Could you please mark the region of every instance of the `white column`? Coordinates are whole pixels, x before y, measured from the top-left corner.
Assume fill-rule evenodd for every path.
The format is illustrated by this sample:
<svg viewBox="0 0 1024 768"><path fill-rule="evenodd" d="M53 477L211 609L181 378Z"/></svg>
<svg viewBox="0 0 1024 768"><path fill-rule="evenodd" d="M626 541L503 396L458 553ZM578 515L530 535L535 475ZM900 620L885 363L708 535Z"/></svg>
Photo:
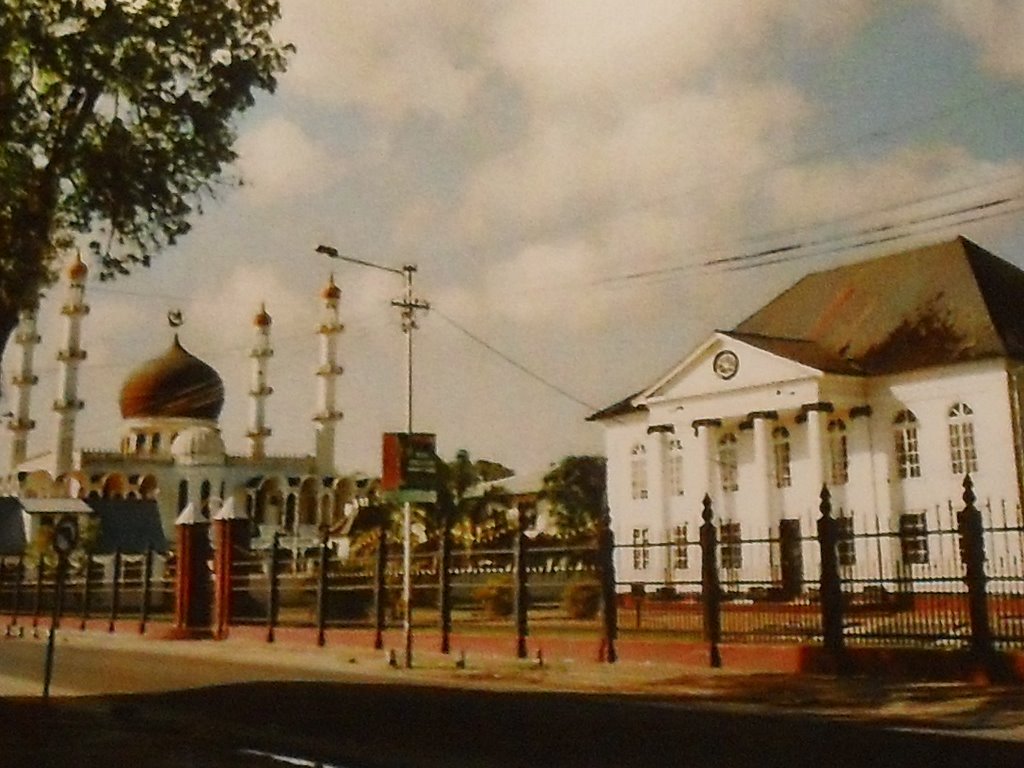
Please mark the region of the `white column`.
<svg viewBox="0 0 1024 768"><path fill-rule="evenodd" d="M267 383L267 373L269 359L274 354L270 340L270 334L272 319L266 311L265 305L261 305L261 310L255 317L256 339L250 354L252 361L252 377L250 391L250 424L247 436L250 441L250 453L253 458L263 458L266 454L266 441L272 432L266 423L266 400L273 393L273 389Z"/></svg>
<svg viewBox="0 0 1024 768"><path fill-rule="evenodd" d="M319 382L318 413L313 417L316 424L316 458L318 471L323 474L335 473L335 446L336 424L343 416L342 412L336 408L336 389L337 379L344 371L337 361L337 338L344 328L340 321L339 304L341 292L335 283L332 275L321 295L325 303L323 317L318 332L320 336L320 365L317 371Z"/></svg>
<svg viewBox="0 0 1024 768"><path fill-rule="evenodd" d="M814 404L805 407L807 441L809 461L808 468L808 489L805 493L809 499L816 500L826 479L826 469L824 451L824 421L823 416L824 404Z"/></svg>
<svg viewBox="0 0 1024 768"><path fill-rule="evenodd" d="M763 505L757 524L763 527L755 532L760 536L770 531L774 521L773 511L775 491L772 475L772 456L771 429L776 415L766 412L758 412L750 415L753 425L754 457L754 493L752 498Z"/></svg>
<svg viewBox="0 0 1024 768"><path fill-rule="evenodd" d="M30 405L32 387L39 381L33 370L35 346L41 341L36 328L36 310L24 310L20 316L20 321L14 336L14 342L21 347L20 365L17 373L12 380L12 384L17 390L16 400L13 417L8 423L8 428L13 432L9 465L12 474L27 456L28 434L36 426L31 417Z"/></svg>
<svg viewBox="0 0 1024 768"><path fill-rule="evenodd" d="M86 353L81 347L81 328L83 317L89 313L89 307L85 302L85 287L88 271L79 254L67 272L69 283L66 301L61 310L65 318L65 345L56 355L60 365L59 392L53 406L57 419L55 461L55 474L59 475L71 470L75 438L75 426L78 413L85 405L78 397L78 370L81 363L86 357Z"/></svg>
<svg viewBox="0 0 1024 768"><path fill-rule="evenodd" d="M664 544L671 540L671 532L669 502L669 493L666 481L666 457L667 451L666 436L672 433L673 429L672 425L656 425L648 428L648 441L650 462L648 468L648 503L658 516L658 533L652 537L655 541ZM655 561L656 568L659 560L666 585L672 578L670 546L660 546Z"/></svg>
<svg viewBox="0 0 1024 768"><path fill-rule="evenodd" d="M697 441L697 454L695 463L696 469L695 473L697 481L695 499L691 502L701 505L705 494L715 498L715 465L717 461L717 453L714 439L716 430L721 424L720 420L714 419L702 419L694 421L692 425Z"/></svg>

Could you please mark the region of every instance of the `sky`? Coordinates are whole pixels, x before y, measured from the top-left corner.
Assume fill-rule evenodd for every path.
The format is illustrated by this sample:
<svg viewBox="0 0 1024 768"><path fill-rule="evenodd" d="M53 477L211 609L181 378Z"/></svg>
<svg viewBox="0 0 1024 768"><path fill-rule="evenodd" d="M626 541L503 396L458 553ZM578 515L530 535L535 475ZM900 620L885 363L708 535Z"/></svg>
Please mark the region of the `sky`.
<svg viewBox="0 0 1024 768"><path fill-rule="evenodd" d="M166 311L182 309L181 344L219 370L228 391L220 425L229 451L245 453L252 321L262 301L273 318L269 452L288 455L312 453L320 292L332 272L343 294L338 470L379 472L381 433L405 428L404 340L392 299L402 294L401 276L330 259L314 251L319 244L389 267L416 264L415 294L431 304L414 335L414 430L437 433L439 454L451 459L459 448L530 474L567 455L602 452L602 428L585 417L656 380L717 328L731 328L805 273L963 234L1009 261L1024 265L1024 0L644 0L633 4L612 0L283 0L279 38L298 47L275 95L265 95L238 120L241 188L225 187L179 244L158 256L151 268L110 284L89 280L78 446L116 449L122 429L116 398L127 373L171 344ZM31 455L52 449L63 285L52 287L41 307ZM3 376L16 374L16 346L4 357Z"/></svg>

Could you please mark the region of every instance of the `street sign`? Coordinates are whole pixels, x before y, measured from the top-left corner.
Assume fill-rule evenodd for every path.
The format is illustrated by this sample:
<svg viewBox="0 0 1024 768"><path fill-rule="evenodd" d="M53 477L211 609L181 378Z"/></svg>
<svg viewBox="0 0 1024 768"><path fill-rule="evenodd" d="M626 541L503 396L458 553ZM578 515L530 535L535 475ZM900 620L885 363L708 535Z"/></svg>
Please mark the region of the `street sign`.
<svg viewBox="0 0 1024 768"><path fill-rule="evenodd" d="M77 518L70 516L64 516L55 524L53 534L53 547L56 552L61 555L67 555L74 549L77 544L78 538L78 527Z"/></svg>
<svg viewBox="0 0 1024 768"><path fill-rule="evenodd" d="M437 476L436 435L429 433L385 433L383 437L381 489L387 494L397 498L400 502L421 503L432 503L436 501Z"/></svg>

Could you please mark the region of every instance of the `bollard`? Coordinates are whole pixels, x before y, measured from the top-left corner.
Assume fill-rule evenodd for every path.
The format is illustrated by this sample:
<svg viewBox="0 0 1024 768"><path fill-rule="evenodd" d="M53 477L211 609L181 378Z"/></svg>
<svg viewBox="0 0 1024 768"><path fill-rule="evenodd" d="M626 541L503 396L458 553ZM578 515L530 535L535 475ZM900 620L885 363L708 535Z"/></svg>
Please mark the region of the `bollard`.
<svg viewBox="0 0 1024 768"><path fill-rule="evenodd" d="M528 655L527 647L528 625L528 593L526 559L526 538L524 528L524 517L522 511L518 509L516 530L513 541L514 600L514 612L516 619L516 653L518 659L525 659Z"/></svg>
<svg viewBox="0 0 1024 768"><path fill-rule="evenodd" d="M985 572L985 564L984 532L980 512L975 505L976 498L973 489L973 481L968 473L963 482L963 499L965 506L958 516L958 527L961 540L961 554L965 569L964 580L968 590L969 610L971 626L971 650L975 657L986 665L990 665L993 653L993 642L987 604L987 578Z"/></svg>
<svg viewBox="0 0 1024 768"><path fill-rule="evenodd" d="M704 629L704 639L709 645L710 667L721 668L722 662L719 645L721 641L721 590L718 571L717 554L718 536L713 521L712 501L709 495L705 494L703 501L702 519L703 523L700 527L700 542L702 557L702 589L701 598L703 607Z"/></svg>
<svg viewBox="0 0 1024 768"><path fill-rule="evenodd" d="M832 516L831 497L827 487L823 485L820 495L820 508L821 516L817 523L821 566L820 587L823 639L824 648L832 659L837 671L841 672L845 669L844 654L843 613L841 582L838 557L838 524Z"/></svg>
<svg viewBox="0 0 1024 768"><path fill-rule="evenodd" d="M387 542L386 528L382 525L379 530L379 535L375 566L374 589L375 635L374 648L378 650L383 649L383 632L385 628L387 595L386 590Z"/></svg>

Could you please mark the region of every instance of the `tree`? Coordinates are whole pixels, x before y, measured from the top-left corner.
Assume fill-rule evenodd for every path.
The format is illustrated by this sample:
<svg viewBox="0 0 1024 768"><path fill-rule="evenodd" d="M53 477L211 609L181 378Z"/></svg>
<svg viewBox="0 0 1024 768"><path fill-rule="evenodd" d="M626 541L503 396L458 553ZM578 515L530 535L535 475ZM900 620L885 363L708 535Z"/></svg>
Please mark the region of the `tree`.
<svg viewBox="0 0 1024 768"><path fill-rule="evenodd" d="M293 48L273 41L271 31L280 16L279 0L6 0L0 19L0 354L17 322L19 311L35 306L41 291L53 281L57 255L80 235L87 237L102 280L130 273L133 267L149 265L151 256L189 231L189 217L202 211L202 200L224 182L226 166L236 158L233 118L253 104L255 90L272 92Z"/></svg>
<svg viewBox="0 0 1024 768"><path fill-rule="evenodd" d="M582 535L594 532L603 512L605 501L606 477L606 460L603 456L567 456L545 476L541 496L551 504L552 514L561 533L571 536Z"/></svg>

